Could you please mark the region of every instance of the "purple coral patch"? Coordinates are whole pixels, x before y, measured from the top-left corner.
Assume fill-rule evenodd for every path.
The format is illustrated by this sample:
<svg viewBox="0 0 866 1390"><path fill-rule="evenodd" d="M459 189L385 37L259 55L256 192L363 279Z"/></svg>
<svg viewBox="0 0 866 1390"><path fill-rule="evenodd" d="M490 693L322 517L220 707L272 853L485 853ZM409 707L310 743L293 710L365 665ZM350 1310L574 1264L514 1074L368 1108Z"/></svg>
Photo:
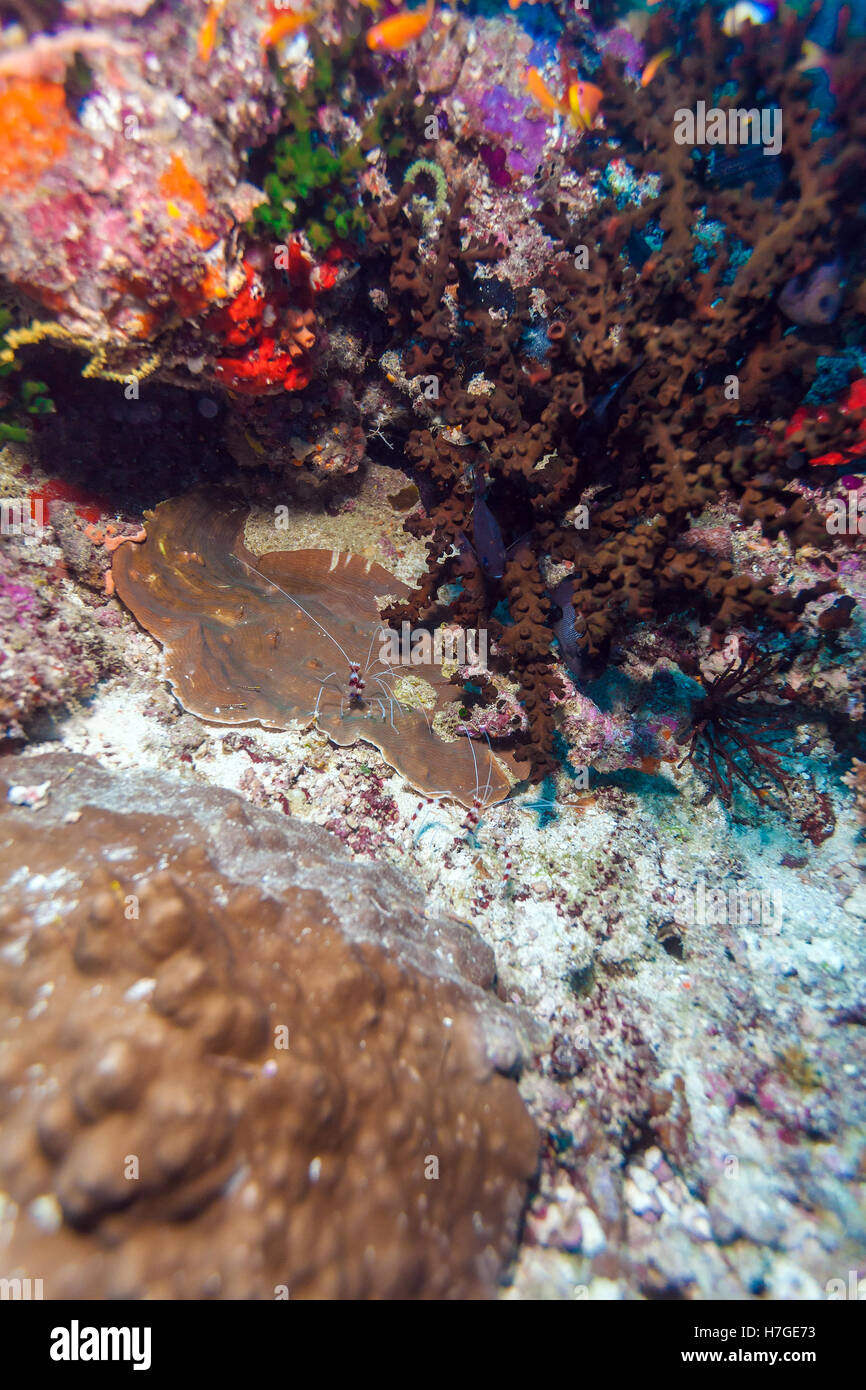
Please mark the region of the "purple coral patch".
<svg viewBox="0 0 866 1390"><path fill-rule="evenodd" d="M527 114L532 105L527 99L513 96L505 87L497 86L483 96L480 105L485 127L490 134L500 136L509 142L506 146L507 163L513 173L532 174L543 156L547 127L545 119L533 119Z"/></svg>

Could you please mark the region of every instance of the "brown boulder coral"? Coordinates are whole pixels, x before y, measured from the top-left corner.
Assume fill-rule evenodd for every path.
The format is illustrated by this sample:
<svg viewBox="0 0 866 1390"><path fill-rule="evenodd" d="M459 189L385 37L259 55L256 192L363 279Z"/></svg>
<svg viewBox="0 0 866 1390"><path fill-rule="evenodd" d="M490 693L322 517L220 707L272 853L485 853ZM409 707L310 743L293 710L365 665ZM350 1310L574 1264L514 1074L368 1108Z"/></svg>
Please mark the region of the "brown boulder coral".
<svg viewBox="0 0 866 1390"><path fill-rule="evenodd" d="M412 889L393 870L353 864L327 833L251 809L231 793L190 787L158 775L112 776L87 758L54 755L7 761L9 782L49 783L39 811L2 806L0 868L5 885L0 949L0 1173L8 1238L0 1257L3 1277L42 1277L46 1298L457 1298L490 1296L510 1254L537 1151L537 1136L513 1081L496 1071L515 1068L522 1049L511 1016L479 987L493 979L492 955L467 926L423 917Z"/></svg>
<svg viewBox="0 0 866 1390"><path fill-rule="evenodd" d="M243 545L243 531L250 508L235 497L203 489L160 505L150 517L144 544L123 546L115 553L113 572L117 593L143 626L166 647L169 678L183 706L200 717L228 724L259 722L266 728L285 728L294 719L312 719L340 746L352 745L360 738L371 744L414 785L427 792L448 792L466 805L485 787L488 800L507 795L509 779L485 749L477 756L466 738L442 739L430 725L456 694L437 666L419 664L395 670L378 659L384 629L377 611L385 596L403 598L410 590L381 567L361 558L323 550L283 551L256 556ZM351 663L364 683L363 698L353 696Z"/></svg>

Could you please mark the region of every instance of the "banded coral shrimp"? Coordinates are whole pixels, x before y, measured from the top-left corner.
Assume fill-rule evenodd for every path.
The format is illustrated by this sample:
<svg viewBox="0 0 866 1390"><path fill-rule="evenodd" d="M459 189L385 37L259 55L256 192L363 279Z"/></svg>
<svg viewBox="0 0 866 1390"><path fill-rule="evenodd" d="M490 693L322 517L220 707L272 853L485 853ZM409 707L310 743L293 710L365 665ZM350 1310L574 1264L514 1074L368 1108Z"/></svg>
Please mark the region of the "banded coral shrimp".
<svg viewBox="0 0 866 1390"><path fill-rule="evenodd" d="M320 688L311 714L314 719L318 718L323 694L329 689L340 696L340 719L347 717L347 713L362 713L378 704L383 724L387 720L395 731L394 715L395 705L400 713L404 707L385 681L398 679L391 665L379 656L374 660L373 653L374 645L378 638L380 645L387 630L383 623L373 629L365 663L353 660L342 645L319 619L296 597L269 576L239 556L238 560L249 572L260 578L286 598L328 639L346 663L347 677L343 680L336 669L325 676L313 678ZM368 681L379 687L379 694L364 696Z"/></svg>
<svg viewBox="0 0 866 1390"><path fill-rule="evenodd" d="M483 866L485 846L479 838L479 832L492 809L511 801L510 793L490 799L494 762L489 736L485 735L489 759L487 778L482 790L482 779L473 741L468 729L462 725L458 731L465 735L472 757L475 773L475 785L471 800L450 846L451 851L466 844L479 853L475 861L476 871ZM441 820L430 818L431 807L439 807L446 801L458 801L453 792L446 790L432 793L418 802L415 810L409 819L409 828L412 832L412 845L417 848L424 836L437 829L450 833L454 829ZM491 842L500 862L499 887L503 892L507 892L511 877L512 863L510 851L505 843L497 836L491 836Z"/></svg>
<svg viewBox="0 0 866 1390"><path fill-rule="evenodd" d="M510 789L509 777L501 762L495 760L487 734L488 768L482 768L468 727L458 726L460 736L456 742L433 732L433 702L425 707L426 693L412 689L411 679L416 676L421 687L427 686L427 667L413 667L411 674L393 668L383 647L375 648L389 630L380 622L347 628L344 621L337 637L322 618L328 615L304 594L304 601L246 558L239 557L247 572L264 580L270 589L286 598L320 636L328 640L326 648L320 641L321 674L313 674L308 667L303 673L305 680L315 680L317 689L310 713L330 737L345 742L334 727L338 710L340 721L353 722L363 738L375 744L394 768L404 762L376 741L383 729L405 741L407 748L417 747L421 730L439 746L419 780L406 779L427 797L426 808L447 801L462 805L462 817L455 843L469 845L480 854L491 847L478 839L482 820ZM421 800L410 820L415 847L435 825L445 828L444 816L434 823ZM503 886L508 884L511 871L510 853L502 854L498 843L495 850L505 862L500 875ZM334 652L344 660L345 677L336 669L328 670ZM366 652L364 657L351 647L362 629ZM436 773L449 784L440 791L436 786ZM407 691L395 686L399 676L406 680ZM378 708L373 727L364 724ZM418 825L418 818L425 813L430 824ZM428 685L427 690L436 700L436 692ZM460 749L459 759L448 750ZM454 768L462 761L463 769Z"/></svg>
<svg viewBox="0 0 866 1390"><path fill-rule="evenodd" d="M383 723L386 719L385 704L387 700L389 712L388 719L392 728L397 731L394 716L395 705L399 712L403 713L403 706L393 690L387 686L387 680L397 681L397 674L390 665L380 657L373 661L373 645L386 631L383 625L372 634L365 665L348 658L339 643L335 643L348 662L348 680L344 683L336 670L320 680L320 687L313 713L317 718L322 697L328 687L341 695L340 718L346 718L346 709L351 713L361 713L369 705L378 704ZM365 698L364 693L369 680L379 687L379 693ZM329 686L329 681L335 681L335 686ZM381 668L378 672L376 666Z"/></svg>

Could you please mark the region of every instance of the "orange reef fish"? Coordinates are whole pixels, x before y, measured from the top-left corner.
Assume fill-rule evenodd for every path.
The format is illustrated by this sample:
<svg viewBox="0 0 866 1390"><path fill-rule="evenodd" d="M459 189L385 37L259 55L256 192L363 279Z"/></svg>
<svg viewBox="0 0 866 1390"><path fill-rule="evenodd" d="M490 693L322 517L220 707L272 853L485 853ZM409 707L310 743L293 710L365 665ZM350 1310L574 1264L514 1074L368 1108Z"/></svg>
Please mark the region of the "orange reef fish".
<svg viewBox="0 0 866 1390"><path fill-rule="evenodd" d="M650 83L661 67L673 54L673 50L669 48L664 50L651 59L642 72L640 79L640 83L641 87L645 87Z"/></svg>
<svg viewBox="0 0 866 1390"><path fill-rule="evenodd" d="M197 45L199 58L204 62L208 62L213 52L219 20L228 0L213 0L209 8L205 19L199 31Z"/></svg>
<svg viewBox="0 0 866 1390"><path fill-rule="evenodd" d="M367 45L371 50L395 52L400 51L419 38L430 22L434 8L434 0L427 0L425 8L413 11L402 11L378 23L368 30L366 36Z"/></svg>
<svg viewBox="0 0 866 1390"><path fill-rule="evenodd" d="M524 82L531 96L541 108L551 113L561 111L562 107L561 102L553 94L547 86L537 68L529 66L524 75Z"/></svg>
<svg viewBox="0 0 866 1390"><path fill-rule="evenodd" d="M575 125L586 129L590 129L597 114L604 96L602 89L595 85L577 79L569 85L567 95L567 111Z"/></svg>
<svg viewBox="0 0 866 1390"><path fill-rule="evenodd" d="M524 74L524 82L531 96L543 110L568 116L575 125L587 129L591 127L603 98L603 92L598 86L579 80L569 82L564 100L557 98L548 87L537 68L529 67Z"/></svg>
<svg viewBox="0 0 866 1390"><path fill-rule="evenodd" d="M261 40L261 47L270 47L275 45L285 38L295 33L300 28L307 24L315 17L312 11L286 12L278 16L263 34Z"/></svg>

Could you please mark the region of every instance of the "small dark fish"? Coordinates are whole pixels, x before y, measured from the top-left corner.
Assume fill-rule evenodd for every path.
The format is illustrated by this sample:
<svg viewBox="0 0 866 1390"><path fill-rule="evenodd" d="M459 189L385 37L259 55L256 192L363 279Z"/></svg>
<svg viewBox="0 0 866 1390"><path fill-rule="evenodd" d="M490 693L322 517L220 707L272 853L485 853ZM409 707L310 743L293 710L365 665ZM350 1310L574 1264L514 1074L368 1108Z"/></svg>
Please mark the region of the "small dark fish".
<svg viewBox="0 0 866 1390"><path fill-rule="evenodd" d="M625 244L625 252L632 264L637 270L641 270L653 253L652 248L646 237L636 230L632 230Z"/></svg>
<svg viewBox="0 0 866 1390"><path fill-rule="evenodd" d="M500 527L484 498L482 472L477 468L475 476L475 497L473 515L473 536L475 553L486 576L490 579L498 579L503 577L506 559L506 552Z"/></svg>
<svg viewBox="0 0 866 1390"><path fill-rule="evenodd" d="M794 323L802 326L828 324L836 318L841 302L843 292L840 275L840 262L836 260L831 263L820 266L809 274L796 276L783 287L778 300L779 306L788 319Z"/></svg>
<svg viewBox="0 0 866 1390"><path fill-rule="evenodd" d="M558 643L560 658L574 680L583 683L597 679L606 664L606 659L591 658L584 649L582 630L578 630L577 622L579 615L574 606L575 581L572 575L564 579L548 595L554 606L551 615L551 624Z"/></svg>
<svg viewBox="0 0 866 1390"><path fill-rule="evenodd" d="M609 390L595 400L590 408L590 414L596 423L600 425L605 424L607 415L614 402L628 381L632 378L642 365L644 361L644 355L641 355L633 367L617 380Z"/></svg>
<svg viewBox="0 0 866 1390"><path fill-rule="evenodd" d="M577 662L580 649L579 639L575 626L576 615L573 602L575 585L573 578L567 577L555 589L550 592L549 596L559 613L559 617L554 619L552 626L564 661L569 667L572 661Z"/></svg>
<svg viewBox="0 0 866 1390"><path fill-rule="evenodd" d="M747 145L728 152L717 147L710 150L707 174L708 181L713 188L721 190L741 189L749 182L755 185L755 196L761 198L775 198L784 183L784 176L779 160L764 157L764 145Z"/></svg>

